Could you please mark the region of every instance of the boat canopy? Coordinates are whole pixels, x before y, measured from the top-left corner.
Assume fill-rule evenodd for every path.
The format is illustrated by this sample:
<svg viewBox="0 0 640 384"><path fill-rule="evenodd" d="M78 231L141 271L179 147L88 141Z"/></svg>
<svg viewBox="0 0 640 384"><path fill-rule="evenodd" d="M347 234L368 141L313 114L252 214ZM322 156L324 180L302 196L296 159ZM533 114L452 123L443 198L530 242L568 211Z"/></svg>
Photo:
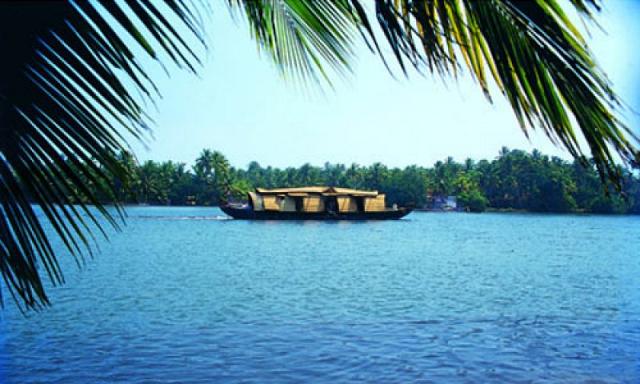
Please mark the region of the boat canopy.
<svg viewBox="0 0 640 384"><path fill-rule="evenodd" d="M379 195L378 191L368 191L344 188L321 186L313 186L309 187L285 188L270 189L256 188L256 193L263 195L285 195L293 197L302 197L311 195L334 196L370 197L375 197Z"/></svg>
<svg viewBox="0 0 640 384"><path fill-rule="evenodd" d="M340 212L376 212L385 210L385 194L374 191L366 191L347 188L316 186L308 187L270 189L258 188L253 192L248 192L249 203L254 211L301 212L323 212L328 209Z"/></svg>

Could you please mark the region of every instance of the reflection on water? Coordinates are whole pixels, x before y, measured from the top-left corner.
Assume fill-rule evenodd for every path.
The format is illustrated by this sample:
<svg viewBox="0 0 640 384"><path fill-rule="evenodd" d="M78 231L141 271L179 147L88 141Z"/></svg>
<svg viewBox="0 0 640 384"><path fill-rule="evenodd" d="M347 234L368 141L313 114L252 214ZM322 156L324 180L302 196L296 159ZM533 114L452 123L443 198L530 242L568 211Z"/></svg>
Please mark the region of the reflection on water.
<svg viewBox="0 0 640 384"><path fill-rule="evenodd" d="M640 382L640 257L640 217L412 213L406 220L383 222L252 222L228 220L215 208L131 207L126 229L101 246L102 252L79 273L70 258L65 256L67 285L50 290L54 307L23 319L10 304L0 315L0 382L108 383L113 382L400 382Z"/></svg>

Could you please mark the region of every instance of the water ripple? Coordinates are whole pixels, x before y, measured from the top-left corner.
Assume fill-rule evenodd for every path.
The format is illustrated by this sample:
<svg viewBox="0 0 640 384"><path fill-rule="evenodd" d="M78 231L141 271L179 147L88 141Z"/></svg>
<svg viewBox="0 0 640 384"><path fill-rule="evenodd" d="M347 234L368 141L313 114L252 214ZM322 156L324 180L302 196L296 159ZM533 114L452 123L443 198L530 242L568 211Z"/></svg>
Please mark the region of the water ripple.
<svg viewBox="0 0 640 384"><path fill-rule="evenodd" d="M68 285L50 290L54 307L24 319L10 306L0 314L0 383L173 383L426 382L563 382L640 383L640 319L639 280L640 222L635 218L621 217L530 215L475 215L414 213L410 221L369 223L245 222L225 219L219 210L207 208L130 208L127 229L100 246L103 252L79 273L69 257L63 259Z"/></svg>

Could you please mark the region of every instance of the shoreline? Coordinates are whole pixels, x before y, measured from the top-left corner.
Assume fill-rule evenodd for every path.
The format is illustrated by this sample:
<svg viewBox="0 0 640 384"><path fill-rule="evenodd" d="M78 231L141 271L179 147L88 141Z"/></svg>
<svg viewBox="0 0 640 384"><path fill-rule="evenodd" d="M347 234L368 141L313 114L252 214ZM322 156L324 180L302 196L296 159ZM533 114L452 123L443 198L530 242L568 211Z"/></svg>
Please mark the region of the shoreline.
<svg viewBox="0 0 640 384"><path fill-rule="evenodd" d="M493 208L489 207L483 212L470 212L463 210L442 210L434 209L414 208L413 212L434 213L461 213L476 214L489 213L512 214L517 214L568 215L591 216L591 215L602 216L640 216L640 215L631 213L603 213L579 211L562 212L540 211L531 211L522 209L508 208ZM152 208L165 207L182 207L205 208L221 208L217 205L174 205L144 204L123 204L122 207L148 207ZM113 205L112 202L106 205Z"/></svg>

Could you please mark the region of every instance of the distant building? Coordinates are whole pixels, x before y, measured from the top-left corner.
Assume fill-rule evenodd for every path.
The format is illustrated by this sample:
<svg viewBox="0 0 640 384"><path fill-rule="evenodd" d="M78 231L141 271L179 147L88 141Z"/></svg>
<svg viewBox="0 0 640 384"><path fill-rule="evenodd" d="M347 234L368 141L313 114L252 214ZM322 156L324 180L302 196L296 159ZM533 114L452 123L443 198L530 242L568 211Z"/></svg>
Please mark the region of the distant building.
<svg viewBox="0 0 640 384"><path fill-rule="evenodd" d="M428 210L445 211L454 211L458 210L457 200L457 196L430 195L427 195L427 202L424 207L424 208Z"/></svg>
<svg viewBox="0 0 640 384"><path fill-rule="evenodd" d="M450 210L457 210L458 206L457 205L457 196L447 196L445 204L445 208L446 208Z"/></svg>

